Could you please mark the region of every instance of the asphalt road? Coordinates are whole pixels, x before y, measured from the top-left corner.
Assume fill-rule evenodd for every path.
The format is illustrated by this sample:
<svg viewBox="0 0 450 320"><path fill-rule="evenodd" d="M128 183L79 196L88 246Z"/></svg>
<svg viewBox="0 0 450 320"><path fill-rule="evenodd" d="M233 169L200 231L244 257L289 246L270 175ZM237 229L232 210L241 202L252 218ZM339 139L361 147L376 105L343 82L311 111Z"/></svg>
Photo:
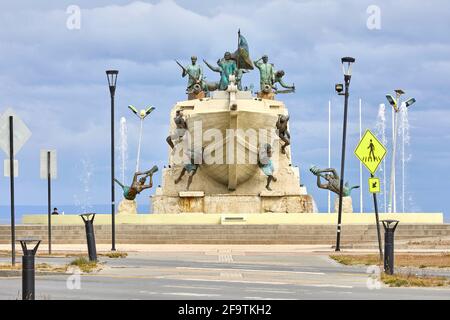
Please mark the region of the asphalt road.
<svg viewBox="0 0 450 320"><path fill-rule="evenodd" d="M389 288L382 285L377 289L377 280L371 280L366 267L344 267L328 258L328 253L302 253L252 252L223 250L215 252L130 253L127 258L121 259L100 258L104 266L100 272L84 275L75 273L47 276L37 276L36 281L36 299L239 299L417 299L450 299L450 289L418 288ZM20 299L21 281L20 277L0 278L0 299ZM65 264L74 258L37 258L37 263ZM0 262L7 262L8 258L1 258Z"/></svg>

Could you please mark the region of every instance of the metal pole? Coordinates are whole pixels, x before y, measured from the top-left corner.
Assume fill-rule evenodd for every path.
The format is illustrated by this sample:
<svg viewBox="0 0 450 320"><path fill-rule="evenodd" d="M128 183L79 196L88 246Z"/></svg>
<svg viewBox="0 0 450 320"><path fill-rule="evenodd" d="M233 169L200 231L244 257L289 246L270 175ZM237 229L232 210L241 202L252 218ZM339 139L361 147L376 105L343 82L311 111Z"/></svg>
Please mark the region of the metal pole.
<svg viewBox="0 0 450 320"><path fill-rule="evenodd" d="M360 173L359 171L360 185L360 213L363 213L363 197L362 178L362 162L360 162L359 165L360 169L359 167ZM362 101L363 100L359 99L359 141L361 141L362 137Z"/></svg>
<svg viewBox="0 0 450 320"><path fill-rule="evenodd" d="M384 265L384 269L386 274L392 275L394 272L394 234L397 226L399 222L398 220L382 220L385 232L385 246Z"/></svg>
<svg viewBox="0 0 450 320"><path fill-rule="evenodd" d="M111 208L112 230L112 246L111 250L114 251L116 250L115 245L115 189L114 182L115 174L114 157L115 153L114 136L114 102L115 92L110 87L111 99Z"/></svg>
<svg viewBox="0 0 450 320"><path fill-rule="evenodd" d="M406 106L401 106L400 109L401 109L402 139L402 212L405 213L405 130L406 110Z"/></svg>
<svg viewBox="0 0 450 320"><path fill-rule="evenodd" d="M381 233L380 228L379 217L378 206L376 193L373 193L374 206L375 212L376 222L377 230L378 244L379 248L380 262L383 261L383 253L382 248ZM374 176L372 173L371 175L372 179Z"/></svg>
<svg viewBox="0 0 450 320"><path fill-rule="evenodd" d="M50 255L51 253L51 244L52 240L51 233L51 163L50 159L51 155L50 151L47 151L47 176L48 196L48 251Z"/></svg>
<svg viewBox="0 0 450 320"><path fill-rule="evenodd" d="M12 250L11 262L14 267L15 263L15 216L14 183L14 139L13 116L9 116L9 140L10 148L9 152L10 170L10 198L11 220L11 252Z"/></svg>
<svg viewBox="0 0 450 320"><path fill-rule="evenodd" d="M136 171L134 172L139 172L139 164L141 148L142 135L143 125L143 120L144 119L140 118L140 128L139 135L138 148L136 164Z"/></svg>
<svg viewBox="0 0 450 320"><path fill-rule="evenodd" d="M91 220L90 218L90 214L85 214L87 215L81 215L82 218L85 224L86 237L87 241L89 260L92 261L97 261L97 258L96 247L94 229L93 224L95 216L95 214L94 213Z"/></svg>
<svg viewBox="0 0 450 320"><path fill-rule="evenodd" d="M22 300L35 300L35 255L37 251L40 241L38 241L34 249L31 250L27 248L26 241L21 241L21 245L23 250L22 263Z"/></svg>
<svg viewBox="0 0 450 320"><path fill-rule="evenodd" d="M329 100L328 109L328 168L331 168L331 100ZM331 191L328 191L328 213L331 213Z"/></svg>
<svg viewBox="0 0 450 320"><path fill-rule="evenodd" d="M337 233L336 246L335 251L340 251L341 226L342 216L342 206L343 196L344 178L345 160L346 140L347 122L348 104L350 77L349 75L345 75L345 98L344 109L343 132L342 144L341 161L340 182L339 199L338 220L337 229Z"/></svg>

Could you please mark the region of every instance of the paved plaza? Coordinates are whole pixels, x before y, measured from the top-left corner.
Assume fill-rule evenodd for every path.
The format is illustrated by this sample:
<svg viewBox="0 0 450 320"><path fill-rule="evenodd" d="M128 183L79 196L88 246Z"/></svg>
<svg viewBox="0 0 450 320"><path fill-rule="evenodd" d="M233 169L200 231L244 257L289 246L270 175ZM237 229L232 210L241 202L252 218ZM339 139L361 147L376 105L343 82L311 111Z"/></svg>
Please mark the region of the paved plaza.
<svg viewBox="0 0 450 320"><path fill-rule="evenodd" d="M420 288L389 288L383 285L377 290L375 280L370 280L367 267L353 267L343 266L329 258L330 248L325 246L263 246L153 245L127 246L118 246L123 251L129 250L126 258L112 259L101 256L99 259L103 266L101 271L89 274L71 273L36 277L36 299L220 299L405 299L450 299L450 289ZM0 299L16 299L20 297L21 283L21 276L0 278ZM35 262L56 265L67 264L75 258L60 256L51 257L38 257ZM83 246L69 245L61 245L54 249L78 252ZM5 256L0 258L2 264L10 260ZM107 246L99 246L100 250L107 250ZM436 271L447 275L448 271Z"/></svg>

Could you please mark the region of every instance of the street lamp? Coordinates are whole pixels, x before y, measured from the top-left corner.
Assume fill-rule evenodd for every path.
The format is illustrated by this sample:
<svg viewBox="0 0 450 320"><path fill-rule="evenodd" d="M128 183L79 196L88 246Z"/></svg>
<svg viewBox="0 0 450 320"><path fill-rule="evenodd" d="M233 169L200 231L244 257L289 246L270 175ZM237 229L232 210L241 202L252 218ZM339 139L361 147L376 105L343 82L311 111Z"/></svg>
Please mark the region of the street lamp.
<svg viewBox="0 0 450 320"><path fill-rule="evenodd" d="M115 195L114 180L115 176L114 157L114 101L116 86L117 78L119 71L117 70L107 70L106 72L107 76L110 94L111 100L111 208L112 230L112 251L116 251L115 244Z"/></svg>
<svg viewBox="0 0 450 320"><path fill-rule="evenodd" d="M336 246L335 251L340 251L341 222L342 220L342 206L343 196L344 180L345 158L346 141L347 121L348 108L349 88L351 77L352 65L355 61L355 59L351 57L343 57L341 60L343 70L345 91L346 92L342 93L343 89L343 84L336 84L335 89L338 95L345 95L344 109L343 132L342 144L341 163L340 178L339 201L338 214L337 233Z"/></svg>
<svg viewBox="0 0 450 320"><path fill-rule="evenodd" d="M398 114L401 110L402 104L400 98L405 92L401 89L394 90L396 97L394 98L391 94L385 95L389 103L393 108L394 112L393 117L394 115L392 132L393 146L391 162L390 189L389 195L388 212L391 213L397 213L396 200L396 184L395 180L396 172L396 156L397 146L398 124ZM416 102L415 98L408 98L404 104L407 109ZM402 168L402 173L403 171L402 179L404 179L404 161L403 159ZM402 143L402 155L404 158L404 140ZM403 137L404 135L404 126L402 130ZM404 204L403 206L403 212L404 210Z"/></svg>
<svg viewBox="0 0 450 320"><path fill-rule="evenodd" d="M143 121L155 108L152 106L150 106L145 109L138 111L133 105L129 105L128 107L135 115L139 117L140 121L140 128L139 135L138 150L136 164L136 171L134 172L139 172L139 164L141 145L142 137Z"/></svg>

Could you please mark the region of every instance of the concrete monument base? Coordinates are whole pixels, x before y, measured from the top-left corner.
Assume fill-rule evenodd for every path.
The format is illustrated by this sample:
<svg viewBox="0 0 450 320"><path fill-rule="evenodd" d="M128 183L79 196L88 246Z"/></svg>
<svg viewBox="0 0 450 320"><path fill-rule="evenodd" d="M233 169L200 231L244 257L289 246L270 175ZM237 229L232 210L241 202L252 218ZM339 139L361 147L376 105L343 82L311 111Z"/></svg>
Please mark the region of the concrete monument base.
<svg viewBox="0 0 450 320"><path fill-rule="evenodd" d="M136 200L131 200L123 199L120 203L118 209L117 214L122 214L120 215L127 214L137 214L137 205Z"/></svg>
<svg viewBox="0 0 450 320"><path fill-rule="evenodd" d="M342 198L342 212L345 213L353 213L352 199L351 196L347 196ZM336 197L334 203L334 212L338 212L339 206L339 197Z"/></svg>
<svg viewBox="0 0 450 320"><path fill-rule="evenodd" d="M164 214L195 213L193 212L210 214L233 213L258 214L259 213L309 213L313 212L313 203L311 195L292 195L280 192L273 192L264 191L257 195L245 195L223 194L205 195L204 192L194 192L179 192L178 196L154 195L152 199L153 212Z"/></svg>
<svg viewBox="0 0 450 320"><path fill-rule="evenodd" d="M116 216L115 224L153 225L226 225L235 224L260 225L336 225L337 221L337 213L313 213L303 214L281 213L239 214L235 213L223 214L183 213L177 214L124 214ZM444 224L443 213L399 213L395 214L387 213L380 213L380 220L390 219L399 220L401 224ZM374 213L348 213L342 215L342 223L345 225L350 224L375 225L375 217ZM67 215L52 216L52 225L83 225L82 219L76 214ZM37 215L32 215L26 215L22 217L22 224L43 225L47 225L47 214ZM111 225L111 214L97 214L95 218L95 225Z"/></svg>

